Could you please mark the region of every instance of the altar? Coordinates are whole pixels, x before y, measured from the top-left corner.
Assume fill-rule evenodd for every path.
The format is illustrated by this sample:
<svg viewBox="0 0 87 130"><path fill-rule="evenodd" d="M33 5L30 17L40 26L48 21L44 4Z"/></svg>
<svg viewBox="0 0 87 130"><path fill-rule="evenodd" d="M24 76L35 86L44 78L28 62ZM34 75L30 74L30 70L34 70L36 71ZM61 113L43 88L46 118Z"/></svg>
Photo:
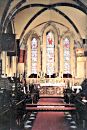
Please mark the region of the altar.
<svg viewBox="0 0 87 130"><path fill-rule="evenodd" d="M65 87L65 83L61 83L63 82L59 83L40 83L40 86L39 91L40 97L45 97L43 96L50 97L63 97L63 92Z"/></svg>

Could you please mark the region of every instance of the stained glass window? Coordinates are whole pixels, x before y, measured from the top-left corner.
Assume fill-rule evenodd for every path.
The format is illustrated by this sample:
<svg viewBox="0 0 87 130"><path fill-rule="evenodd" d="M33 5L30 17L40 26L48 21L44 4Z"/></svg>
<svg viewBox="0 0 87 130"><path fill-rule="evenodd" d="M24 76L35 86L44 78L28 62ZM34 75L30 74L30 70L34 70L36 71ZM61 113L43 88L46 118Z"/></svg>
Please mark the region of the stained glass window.
<svg viewBox="0 0 87 130"><path fill-rule="evenodd" d="M66 37L64 40L64 73L66 74L70 73L70 42L69 38Z"/></svg>
<svg viewBox="0 0 87 130"><path fill-rule="evenodd" d="M47 57L46 61L47 59L46 64L46 69L47 75L52 75L54 72L54 35L52 31L49 31L46 35L46 49Z"/></svg>
<svg viewBox="0 0 87 130"><path fill-rule="evenodd" d="M38 48L37 39L35 38L32 39L31 50L31 62L32 70L31 68L32 72L32 73L37 74L37 46Z"/></svg>

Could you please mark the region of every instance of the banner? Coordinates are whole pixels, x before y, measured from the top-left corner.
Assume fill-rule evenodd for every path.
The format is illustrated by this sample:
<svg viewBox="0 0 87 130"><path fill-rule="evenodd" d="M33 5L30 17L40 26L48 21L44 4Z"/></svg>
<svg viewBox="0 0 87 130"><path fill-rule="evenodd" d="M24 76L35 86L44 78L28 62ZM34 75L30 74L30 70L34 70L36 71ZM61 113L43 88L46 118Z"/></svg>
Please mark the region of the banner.
<svg viewBox="0 0 87 130"><path fill-rule="evenodd" d="M84 51L84 56L87 56L87 51Z"/></svg>
<svg viewBox="0 0 87 130"><path fill-rule="evenodd" d="M25 50L20 49L20 54L19 59L19 63L24 63L25 57Z"/></svg>
<svg viewBox="0 0 87 130"><path fill-rule="evenodd" d="M26 61L27 55L26 50L24 50L24 62L26 65Z"/></svg>

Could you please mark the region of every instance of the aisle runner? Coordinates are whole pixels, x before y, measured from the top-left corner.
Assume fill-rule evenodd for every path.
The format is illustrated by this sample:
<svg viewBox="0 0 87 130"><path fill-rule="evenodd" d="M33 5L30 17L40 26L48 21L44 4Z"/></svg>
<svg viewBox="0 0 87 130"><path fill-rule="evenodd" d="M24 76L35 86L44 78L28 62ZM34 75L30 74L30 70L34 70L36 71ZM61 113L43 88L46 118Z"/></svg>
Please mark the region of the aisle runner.
<svg viewBox="0 0 87 130"><path fill-rule="evenodd" d="M65 118L64 113L65 112L38 112L37 116L33 125L33 126L32 130L69 130L69 128L68 123L67 125L64 116ZM62 103L63 102L62 99L54 98L42 98L42 100L41 98L39 102L40 104L43 103L41 104L46 103L60 103L61 102Z"/></svg>
<svg viewBox="0 0 87 130"><path fill-rule="evenodd" d="M45 104L43 105L48 104L54 104L63 103L63 99L61 98L40 98L39 102L36 104Z"/></svg>
<svg viewBox="0 0 87 130"><path fill-rule="evenodd" d="M32 130L69 130L69 128L68 124L66 124L64 117L64 113L62 112L39 112L37 115L35 122L34 122Z"/></svg>

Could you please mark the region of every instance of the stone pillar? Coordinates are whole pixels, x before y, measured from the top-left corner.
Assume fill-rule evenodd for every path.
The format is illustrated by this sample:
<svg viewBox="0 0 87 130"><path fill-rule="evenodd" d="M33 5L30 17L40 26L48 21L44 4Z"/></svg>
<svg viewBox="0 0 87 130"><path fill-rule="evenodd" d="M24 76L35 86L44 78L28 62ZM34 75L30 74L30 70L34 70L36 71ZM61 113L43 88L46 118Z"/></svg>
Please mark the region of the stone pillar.
<svg viewBox="0 0 87 130"><path fill-rule="evenodd" d="M2 64L2 74L6 74L6 52L4 51L3 50L1 54Z"/></svg>
<svg viewBox="0 0 87 130"><path fill-rule="evenodd" d="M9 75L10 67L9 60L9 56L6 56L6 73L8 77Z"/></svg>
<svg viewBox="0 0 87 130"><path fill-rule="evenodd" d="M12 76L14 76L15 75L16 77L16 72L17 68L15 67L17 67L16 62L16 56L13 56L12 59L12 67L11 68L12 72Z"/></svg>
<svg viewBox="0 0 87 130"><path fill-rule="evenodd" d="M27 67L27 75L28 77L31 73L31 43L30 38L27 43L27 57L26 61Z"/></svg>

